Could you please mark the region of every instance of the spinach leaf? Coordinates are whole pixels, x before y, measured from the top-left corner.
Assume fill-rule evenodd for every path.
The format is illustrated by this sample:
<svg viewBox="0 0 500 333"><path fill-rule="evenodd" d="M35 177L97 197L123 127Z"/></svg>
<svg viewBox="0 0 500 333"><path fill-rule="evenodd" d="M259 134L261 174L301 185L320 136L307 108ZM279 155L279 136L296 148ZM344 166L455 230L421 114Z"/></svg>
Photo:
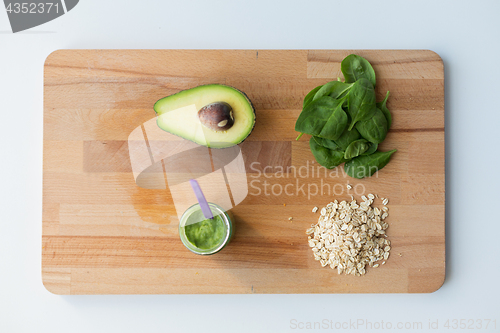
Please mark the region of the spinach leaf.
<svg viewBox="0 0 500 333"><path fill-rule="evenodd" d="M317 144L329 149L334 150L339 150L340 148L333 140L329 140L315 136L313 137Z"/></svg>
<svg viewBox="0 0 500 333"><path fill-rule="evenodd" d="M344 152L339 150L332 150L324 147L320 145L315 141L313 137L311 137L310 142L310 148L317 162L321 165L329 169L333 168L339 165L345 161L344 156Z"/></svg>
<svg viewBox="0 0 500 333"><path fill-rule="evenodd" d="M330 92L329 96L333 98L342 98L346 96L353 85L352 83L346 83L339 81L333 81L336 82L336 83L333 88Z"/></svg>
<svg viewBox="0 0 500 333"><path fill-rule="evenodd" d="M332 81L323 85L316 93L313 98L313 100L315 100L321 97L325 96L329 96L331 91L336 83L337 81Z"/></svg>
<svg viewBox="0 0 500 333"><path fill-rule="evenodd" d="M359 78L353 85L347 96L348 106L348 111L352 119L349 129L350 131L358 121L366 120L373 116L376 111L376 102L375 91L373 86L368 80L364 78Z"/></svg>
<svg viewBox="0 0 500 333"><path fill-rule="evenodd" d="M387 120L381 110L377 108L375 114L369 120L361 121L356 124L356 128L362 137L373 143L380 143L384 140L386 136L388 131L388 127Z"/></svg>
<svg viewBox="0 0 500 333"><path fill-rule="evenodd" d="M370 155L365 155L359 156L345 163L344 168L347 174L351 177L359 179L372 176L376 172L384 167L390 161L391 155L397 150L396 149L386 152L382 152L378 151Z"/></svg>
<svg viewBox="0 0 500 333"><path fill-rule="evenodd" d="M383 101L382 102L376 103L377 108L378 108L381 110L385 117L387 121L388 126L387 126L389 129L392 123L392 117L390 112L386 105L389 95L389 93L391 92L387 91L386 95Z"/></svg>
<svg viewBox="0 0 500 333"><path fill-rule="evenodd" d="M346 149L344 153L344 159L349 160L363 154L365 152L369 149L370 145L370 144L367 140L363 139L359 139L352 142Z"/></svg>
<svg viewBox="0 0 500 333"><path fill-rule="evenodd" d="M340 148L343 151L354 141L360 138L360 135L358 131L354 128L354 129L350 131L347 129L345 129L341 136L337 139L336 138L335 142Z"/></svg>
<svg viewBox="0 0 500 333"><path fill-rule="evenodd" d="M318 145L322 145L322 141L324 139L316 136L312 136L312 137Z"/></svg>
<svg viewBox="0 0 500 333"><path fill-rule="evenodd" d="M313 100L315 100L321 97L325 96L329 96L336 99L339 98L344 97L352 86L354 84L350 84L339 81L331 81L322 86L317 92L314 97Z"/></svg>
<svg viewBox="0 0 500 333"><path fill-rule="evenodd" d="M362 57L357 55L351 54L342 60L341 65L341 70L345 78L345 83L351 83L356 81L362 78L369 80L374 87L376 84L376 80L375 73L372 66L366 59Z"/></svg>
<svg viewBox="0 0 500 333"><path fill-rule="evenodd" d="M360 155L368 155L372 154L377 151L378 145L377 143L373 143L369 142L370 146L367 151L366 151L362 154Z"/></svg>
<svg viewBox="0 0 500 333"><path fill-rule="evenodd" d="M348 118L346 112L342 108L342 102L340 101L337 107L336 107L331 115L328 119L325 125L321 131L317 136L327 139L331 140L335 140L339 138L347 126Z"/></svg>
<svg viewBox="0 0 500 333"><path fill-rule="evenodd" d="M342 101L334 99L328 96L324 96L312 102L302 111L297 120L295 126L296 131L313 135L332 140L337 139L343 132L347 124L347 116L342 108Z"/></svg>
<svg viewBox="0 0 500 333"><path fill-rule="evenodd" d="M303 109L311 102L312 102L314 97L317 92L322 86L318 86L312 90L305 96L303 104Z"/></svg>

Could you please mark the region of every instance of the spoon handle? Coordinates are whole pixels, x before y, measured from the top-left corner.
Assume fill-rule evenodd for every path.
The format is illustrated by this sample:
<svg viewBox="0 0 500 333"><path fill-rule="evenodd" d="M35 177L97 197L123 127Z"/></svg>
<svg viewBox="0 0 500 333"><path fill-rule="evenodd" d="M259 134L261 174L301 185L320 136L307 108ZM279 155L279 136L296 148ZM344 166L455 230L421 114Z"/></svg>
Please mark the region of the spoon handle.
<svg viewBox="0 0 500 333"><path fill-rule="evenodd" d="M205 218L209 219L213 219L213 215L206 199L197 181L191 178L190 183L192 188L199 203L203 214Z"/></svg>

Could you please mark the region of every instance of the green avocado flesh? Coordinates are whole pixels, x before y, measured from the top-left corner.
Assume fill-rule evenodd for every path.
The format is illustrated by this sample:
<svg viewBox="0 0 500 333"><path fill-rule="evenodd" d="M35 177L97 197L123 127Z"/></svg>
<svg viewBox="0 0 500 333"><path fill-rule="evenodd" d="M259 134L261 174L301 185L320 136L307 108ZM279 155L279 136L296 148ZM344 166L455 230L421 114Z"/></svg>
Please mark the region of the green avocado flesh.
<svg viewBox="0 0 500 333"><path fill-rule="evenodd" d="M155 103L154 108L157 115L157 124L163 130L201 145L213 148L224 148L236 145L244 141L252 131L255 124L255 111L250 101L244 93L230 86L215 84L204 85L189 89L161 99ZM210 128L202 124L198 115L199 110L212 103L220 103L222 102L227 103L232 109L232 115L235 121L229 129L217 131Z"/></svg>
<svg viewBox="0 0 500 333"><path fill-rule="evenodd" d="M219 214L212 219L208 219L192 224L185 226L184 229L186 237L191 244L200 249L208 250L217 247L223 240L225 238L226 230L225 224L223 220Z"/></svg>

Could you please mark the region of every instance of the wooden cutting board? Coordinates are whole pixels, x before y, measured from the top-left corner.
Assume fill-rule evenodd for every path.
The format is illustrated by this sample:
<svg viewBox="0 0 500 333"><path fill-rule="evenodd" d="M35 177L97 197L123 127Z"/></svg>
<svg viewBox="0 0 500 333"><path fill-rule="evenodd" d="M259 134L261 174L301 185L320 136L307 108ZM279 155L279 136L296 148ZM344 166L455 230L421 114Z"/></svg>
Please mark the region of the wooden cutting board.
<svg viewBox="0 0 500 333"><path fill-rule="evenodd" d="M441 287L445 277L444 79L442 59L432 51L420 50L115 50L61 50L53 53L46 60L44 70L44 129L42 275L44 285L49 291L59 294L145 294L200 293L414 293L432 292ZM249 193L245 199L232 210L236 220L236 231L232 242L217 255L206 257L195 255L184 248L178 237L178 220L169 189L147 189L137 186L131 168L128 139L133 130L155 117L152 106L160 98L200 84L219 83L234 86L247 94L255 106L257 121L254 131L241 147L248 174ZM306 135L295 142L294 123L300 112L303 98L310 89L341 76L340 61L351 52L360 55L372 62L377 75L377 100L382 100L387 90L391 91L388 106L393 115L393 125L380 150L398 149L390 163L373 178L358 180L343 175L339 167L337 175L326 175L323 168L314 163ZM314 260L304 231L320 216L310 211L315 206L321 207L336 199L350 199L346 187L348 183L367 193L389 198L388 236L392 243L391 255L386 264L378 268L369 268L365 276L359 277L342 275ZM284 178L275 171L301 167L304 172L299 176L287 171ZM289 184L288 195L277 190ZM315 186L326 190L313 195ZM330 194L324 184L330 185Z"/></svg>

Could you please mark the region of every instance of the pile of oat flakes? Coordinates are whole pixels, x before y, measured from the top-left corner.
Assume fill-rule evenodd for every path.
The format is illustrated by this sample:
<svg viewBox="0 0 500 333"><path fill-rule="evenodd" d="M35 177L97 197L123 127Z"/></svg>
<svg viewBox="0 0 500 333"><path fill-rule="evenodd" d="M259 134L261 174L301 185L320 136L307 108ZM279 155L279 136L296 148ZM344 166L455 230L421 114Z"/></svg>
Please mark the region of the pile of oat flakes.
<svg viewBox="0 0 500 333"><path fill-rule="evenodd" d="M389 225L384 221L388 215L388 199L381 198L383 205L382 209L371 207L376 196L371 193L366 196L362 196L362 202L358 204L354 198L351 202L343 201L339 202L336 200L320 210L321 215L317 224L313 224L307 231L309 245L312 249L315 259L319 261L323 267L328 265L333 269L337 268L338 274L344 273L359 276L366 274L366 264L373 268L380 265L375 262L382 261L383 265L389 256L390 243L385 232ZM317 206L312 211L317 212Z"/></svg>

